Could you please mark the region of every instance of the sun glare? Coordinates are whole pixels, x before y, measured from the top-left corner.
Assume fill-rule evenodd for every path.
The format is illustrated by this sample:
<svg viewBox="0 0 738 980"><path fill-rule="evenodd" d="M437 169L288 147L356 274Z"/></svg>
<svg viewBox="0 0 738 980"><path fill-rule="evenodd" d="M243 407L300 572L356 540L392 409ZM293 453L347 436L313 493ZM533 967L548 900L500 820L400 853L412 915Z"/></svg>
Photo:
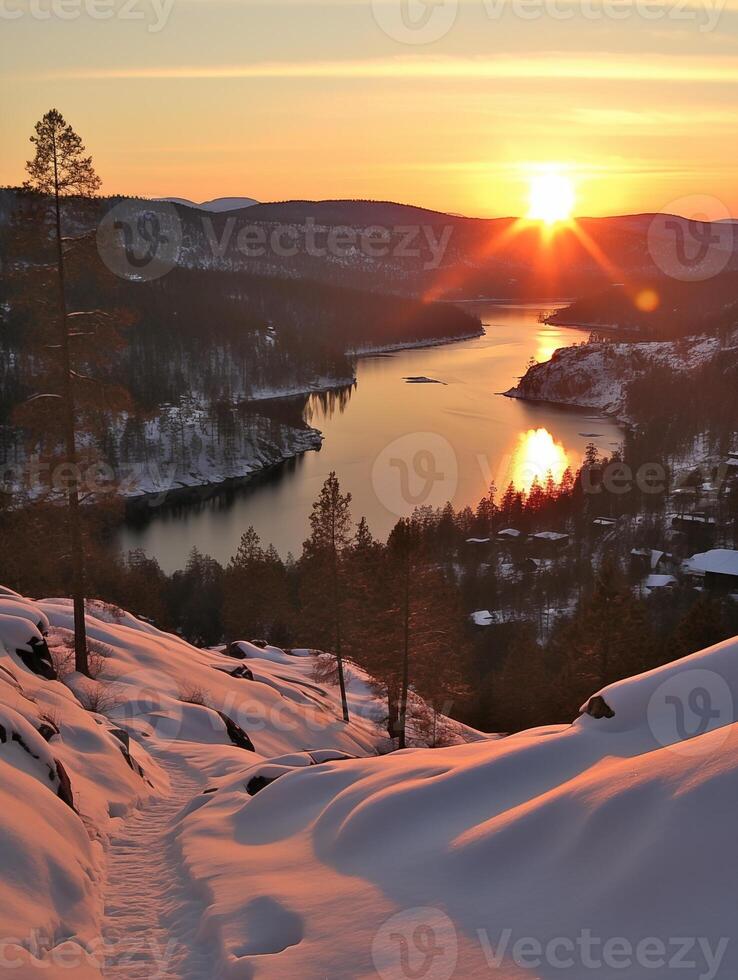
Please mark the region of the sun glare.
<svg viewBox="0 0 738 980"><path fill-rule="evenodd" d="M547 225L552 225L563 221L567 221L571 218L575 202L575 194L572 180L567 176L555 170L534 175L530 183L529 206L528 219L541 221Z"/></svg>
<svg viewBox="0 0 738 980"><path fill-rule="evenodd" d="M570 464L568 453L562 444L556 441L546 428L537 428L520 434L517 446L513 457L512 478L517 488L528 492L536 481L542 485L546 483L549 473L557 484L561 483L565 471Z"/></svg>

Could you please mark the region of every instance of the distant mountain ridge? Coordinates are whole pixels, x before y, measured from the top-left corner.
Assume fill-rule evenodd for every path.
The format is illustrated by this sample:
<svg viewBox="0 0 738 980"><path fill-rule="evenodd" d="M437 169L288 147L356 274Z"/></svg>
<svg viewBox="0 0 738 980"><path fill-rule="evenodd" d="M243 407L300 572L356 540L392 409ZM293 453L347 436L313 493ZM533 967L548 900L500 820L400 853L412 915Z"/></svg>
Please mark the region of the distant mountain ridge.
<svg viewBox="0 0 738 980"><path fill-rule="evenodd" d="M256 203L250 198L224 198L199 204L175 198L160 201L113 196L96 200L84 208L71 201L66 206L70 220L77 218L78 234L124 200L139 202L147 212L174 207L181 225L181 243L177 263L182 267L246 272L261 276L313 280L377 292L444 300L507 299L584 296L600 292L619 282L641 282L664 277L678 237L690 248L709 244L707 262L715 262L723 272L738 272L738 238L729 222L710 222L695 236L694 222L679 216L643 214L577 218L576 228L563 226L549 241L537 225L512 217L488 218L466 217L389 201L355 200L297 200ZM0 234L10 219L18 189L0 189ZM244 242L262 242L259 248L241 247ZM345 228L353 232L346 243Z"/></svg>
<svg viewBox="0 0 738 980"><path fill-rule="evenodd" d="M173 197L155 198L154 200L189 207L214 213L219 213L227 211L238 210L256 205L260 203L254 199L246 197L226 197L218 198L200 203L194 202L188 199Z"/></svg>

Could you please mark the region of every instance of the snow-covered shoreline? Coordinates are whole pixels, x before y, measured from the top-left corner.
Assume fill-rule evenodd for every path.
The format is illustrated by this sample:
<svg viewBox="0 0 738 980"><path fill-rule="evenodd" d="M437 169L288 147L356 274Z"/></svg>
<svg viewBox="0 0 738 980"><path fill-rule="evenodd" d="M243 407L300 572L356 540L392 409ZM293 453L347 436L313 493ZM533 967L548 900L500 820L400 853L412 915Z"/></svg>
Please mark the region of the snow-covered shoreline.
<svg viewBox="0 0 738 980"><path fill-rule="evenodd" d="M355 374L341 378L334 378L323 376L308 384L303 384L278 388L265 388L254 390L244 402L245 405L256 404L271 401L277 401L309 396L313 394L320 394L338 390L354 385L357 381Z"/></svg>
<svg viewBox="0 0 738 980"><path fill-rule="evenodd" d="M260 444L257 455L248 455L228 461L214 459L203 449L198 460L189 464L186 472L174 471L166 466L157 467L135 464L130 470L130 482L123 478L120 487L120 496L130 505L155 507L168 503L179 503L205 499L226 489L240 486L307 452L320 450L323 440L322 432L307 425L304 429L293 428L285 437L286 446Z"/></svg>
<svg viewBox="0 0 738 980"><path fill-rule="evenodd" d="M409 350L429 348L449 345L459 342L476 339L485 336L486 332L483 326L479 330L459 335L430 339L400 342L396 344L382 345L377 346L369 345L347 351L348 356L364 357Z"/></svg>
<svg viewBox="0 0 738 980"><path fill-rule="evenodd" d="M252 480L307 452L320 450L324 435L317 429L307 425L304 430L296 429L288 447L278 450L272 457L268 452L266 459L256 460L249 455L237 460L224 472L222 466L212 465L206 460L171 479L161 480L147 476L128 491L120 494L130 503L136 505L160 505L165 502L176 503L216 495L226 489L245 485ZM334 379L325 376L308 385L280 388L265 388L250 394L244 405L258 405L339 391L354 386L358 379L354 376ZM459 336L421 340L399 344L363 348L348 353L358 359L402 351L444 346L485 336L484 327L479 330Z"/></svg>
<svg viewBox="0 0 738 980"><path fill-rule="evenodd" d="M628 385L646 370L656 366L663 366L685 375L710 361L720 351L720 341L715 337L697 336L676 341L628 343L588 343L556 350L550 360L530 367L517 385L502 394L507 397L600 412L626 425L633 423L626 410Z"/></svg>

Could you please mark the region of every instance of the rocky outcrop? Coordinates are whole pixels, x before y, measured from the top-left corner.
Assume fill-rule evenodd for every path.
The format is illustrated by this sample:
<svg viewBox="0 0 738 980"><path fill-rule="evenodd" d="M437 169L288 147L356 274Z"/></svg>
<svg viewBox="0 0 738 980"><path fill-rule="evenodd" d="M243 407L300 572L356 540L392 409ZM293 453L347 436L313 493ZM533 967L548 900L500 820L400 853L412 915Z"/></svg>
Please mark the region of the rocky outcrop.
<svg viewBox="0 0 738 980"><path fill-rule="evenodd" d="M608 719L615 717L615 711L609 706L601 695L596 695L590 699L585 710L586 714L598 720L603 718Z"/></svg>
<svg viewBox="0 0 738 980"><path fill-rule="evenodd" d="M17 656L26 668L35 674L49 680L56 680L57 676L49 649L45 638L35 623L35 613L31 610L30 617L26 615L27 611L23 606L11 614L0 611L0 650L4 650L9 654ZM24 615L16 615L20 611Z"/></svg>
<svg viewBox="0 0 738 980"><path fill-rule="evenodd" d="M60 761L49 754L44 737L41 732L36 732L27 721L14 714L8 714L0 723L0 744L16 744L41 767L37 775L40 779L44 773L52 785L56 784L56 795L72 809L76 811L71 783L68 774Z"/></svg>
<svg viewBox="0 0 738 980"><path fill-rule="evenodd" d="M254 681L254 676L252 670L248 667L243 665L226 672L232 677Z"/></svg>
<svg viewBox="0 0 738 980"><path fill-rule="evenodd" d="M275 781L279 777L271 778L261 775L253 776L246 785L246 791L252 797L256 795L263 789Z"/></svg>
<svg viewBox="0 0 738 980"><path fill-rule="evenodd" d="M599 411L620 418L626 418L628 385L651 367L668 367L676 373L687 373L712 359L719 351L719 341L712 337L696 337L672 342L634 343L591 343L557 350L549 361L531 366L518 385L504 393L509 397L568 405Z"/></svg>
<svg viewBox="0 0 738 980"><path fill-rule="evenodd" d="M225 725L228 735L232 743L237 746L251 752L257 752L247 733L228 716L220 711L216 711Z"/></svg>
<svg viewBox="0 0 738 980"><path fill-rule="evenodd" d="M247 659L247 655L238 641L236 641L229 644L223 652L227 656L239 660L243 660Z"/></svg>
<svg viewBox="0 0 738 980"><path fill-rule="evenodd" d="M122 754L129 768L142 778L144 777L144 772L141 766L135 760L130 753L130 735L124 730L115 728L110 730L110 734L121 743L120 748Z"/></svg>
<svg viewBox="0 0 738 980"><path fill-rule="evenodd" d="M59 729L54 725L48 722L42 722L38 728L38 732L44 740L48 743L55 737L59 735Z"/></svg>
<svg viewBox="0 0 738 980"><path fill-rule="evenodd" d="M73 793L70 779L66 770L60 761L56 760L56 773L59 785L58 784L57 796L71 808L77 812L74 803Z"/></svg>
<svg viewBox="0 0 738 980"><path fill-rule="evenodd" d="M57 680L57 675L49 649L45 639L33 636L28 642L27 647L18 647L15 652L27 668L37 675L49 680Z"/></svg>

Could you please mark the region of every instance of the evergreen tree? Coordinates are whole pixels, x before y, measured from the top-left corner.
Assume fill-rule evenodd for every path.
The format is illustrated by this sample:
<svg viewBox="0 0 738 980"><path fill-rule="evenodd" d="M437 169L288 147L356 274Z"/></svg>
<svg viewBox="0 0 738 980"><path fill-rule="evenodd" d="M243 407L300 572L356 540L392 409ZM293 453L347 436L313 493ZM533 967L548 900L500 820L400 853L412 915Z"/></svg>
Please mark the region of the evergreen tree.
<svg viewBox="0 0 738 980"><path fill-rule="evenodd" d="M643 603L634 597L625 578L614 563L608 562L597 572L594 591L581 601L573 617L555 628L548 648L559 668L558 683L563 695L575 713L582 701L599 688L657 665L659 652L651 637Z"/></svg>
<svg viewBox="0 0 738 980"><path fill-rule="evenodd" d="M697 600L678 625L673 638L673 660L702 650L723 640L727 635L723 622L723 611L720 603L714 598L708 595L703 595Z"/></svg>
<svg viewBox="0 0 738 980"><path fill-rule="evenodd" d="M275 644L285 644L289 638L291 615L286 567L273 546L263 549L256 531L251 525L243 535L235 556L230 561L225 571L223 586L223 621L227 639L251 639L263 637Z"/></svg>
<svg viewBox="0 0 738 980"><path fill-rule="evenodd" d="M303 620L311 631L317 645L335 656L344 722L349 720L344 664L345 628L345 615L347 598L346 559L350 547L352 522L350 510L351 494L342 494L335 472L331 472L323 486L310 514L311 536L304 544L301 562L301 597Z"/></svg>
<svg viewBox="0 0 738 980"><path fill-rule="evenodd" d="M90 196L96 193L101 183L93 167L92 158L85 155L85 148L80 138L57 110L51 109L36 125L31 141L35 147L35 156L27 163L28 187L53 198L56 256L55 260L58 291L58 357L61 386L59 391L41 394L61 400L66 456L70 476L67 494L72 572L72 591L74 608L75 658L76 670L89 674L85 619L85 569L80 514L80 497L77 440L78 424L72 349L77 332L73 328L68 311L65 252L62 230L62 197L71 194Z"/></svg>

